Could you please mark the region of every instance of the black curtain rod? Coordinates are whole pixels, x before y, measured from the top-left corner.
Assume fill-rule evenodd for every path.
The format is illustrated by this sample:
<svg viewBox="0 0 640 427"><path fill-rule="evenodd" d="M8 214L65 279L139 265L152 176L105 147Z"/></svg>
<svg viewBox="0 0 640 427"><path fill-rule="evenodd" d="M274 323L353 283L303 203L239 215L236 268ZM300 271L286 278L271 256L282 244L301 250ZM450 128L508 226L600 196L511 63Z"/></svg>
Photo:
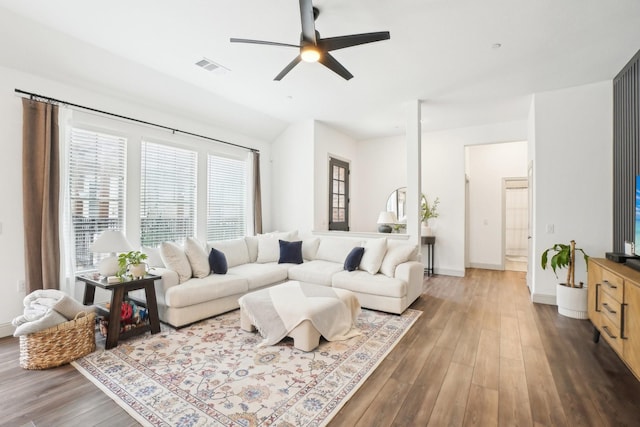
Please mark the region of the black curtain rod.
<svg viewBox="0 0 640 427"><path fill-rule="evenodd" d="M76 104L37 94L21 90L16 88L15 92L20 94L27 95L33 100L34 99L43 100L49 103L56 103L106 115L111 116L130 121L164 129L175 133L179 133L204 139L244 149L253 152L259 152L259 150L233 143L210 137L161 125L154 123L121 115L97 109Z"/></svg>

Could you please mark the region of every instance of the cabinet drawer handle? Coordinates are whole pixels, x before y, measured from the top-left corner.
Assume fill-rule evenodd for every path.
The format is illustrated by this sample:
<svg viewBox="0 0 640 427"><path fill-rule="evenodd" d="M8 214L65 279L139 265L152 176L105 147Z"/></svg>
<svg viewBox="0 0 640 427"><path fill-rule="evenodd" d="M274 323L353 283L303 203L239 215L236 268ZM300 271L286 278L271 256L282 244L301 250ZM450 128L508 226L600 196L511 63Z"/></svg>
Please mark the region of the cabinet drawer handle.
<svg viewBox="0 0 640 427"><path fill-rule="evenodd" d="M610 307L607 303L603 303L602 306L602 307L606 309L609 313L614 314L617 312L611 308Z"/></svg>
<svg viewBox="0 0 640 427"><path fill-rule="evenodd" d="M603 280L603 283L609 287L611 289L617 289L617 286L612 284L607 280Z"/></svg>
<svg viewBox="0 0 640 427"><path fill-rule="evenodd" d="M595 293L595 310L596 312L600 312L599 305L598 300L599 302L599 287L602 285L599 283L596 284Z"/></svg>
<svg viewBox="0 0 640 427"><path fill-rule="evenodd" d="M607 326L604 326L602 327L605 333L612 339L617 339L617 337L611 333L611 332Z"/></svg>

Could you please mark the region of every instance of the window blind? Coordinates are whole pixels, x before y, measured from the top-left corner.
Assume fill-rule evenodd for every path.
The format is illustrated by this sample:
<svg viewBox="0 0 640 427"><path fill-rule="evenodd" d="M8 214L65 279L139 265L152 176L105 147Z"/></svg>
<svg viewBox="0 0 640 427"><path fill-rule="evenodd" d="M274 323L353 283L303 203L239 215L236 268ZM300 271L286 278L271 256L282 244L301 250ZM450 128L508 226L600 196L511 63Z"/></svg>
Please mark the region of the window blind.
<svg viewBox="0 0 640 427"><path fill-rule="evenodd" d="M246 200L247 194L247 166L246 161L213 155L208 155L208 192L207 215L207 240L211 241L242 237L246 234L247 226Z"/></svg>
<svg viewBox="0 0 640 427"><path fill-rule="evenodd" d="M140 197L141 219L141 242L143 246L155 247L164 241L176 241L180 242L186 238L195 235L196 207L197 152L147 141L142 141L141 158L141 193Z"/></svg>
<svg viewBox="0 0 640 427"><path fill-rule="evenodd" d="M106 254L94 254L89 249L96 237L105 229L124 230L126 182L126 138L72 127L70 134L68 161L68 186L72 229L71 232L75 247L75 263L79 271L93 269Z"/></svg>

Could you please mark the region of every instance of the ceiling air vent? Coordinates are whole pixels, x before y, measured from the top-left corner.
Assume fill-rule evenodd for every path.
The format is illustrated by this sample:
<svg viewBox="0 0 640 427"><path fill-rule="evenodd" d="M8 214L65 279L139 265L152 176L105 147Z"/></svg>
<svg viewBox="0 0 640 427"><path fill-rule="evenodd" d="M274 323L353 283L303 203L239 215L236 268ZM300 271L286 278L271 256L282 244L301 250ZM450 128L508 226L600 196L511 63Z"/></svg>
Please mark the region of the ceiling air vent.
<svg viewBox="0 0 640 427"><path fill-rule="evenodd" d="M208 71L212 72L216 74L226 74L229 70L223 66L203 57L203 59L194 64Z"/></svg>

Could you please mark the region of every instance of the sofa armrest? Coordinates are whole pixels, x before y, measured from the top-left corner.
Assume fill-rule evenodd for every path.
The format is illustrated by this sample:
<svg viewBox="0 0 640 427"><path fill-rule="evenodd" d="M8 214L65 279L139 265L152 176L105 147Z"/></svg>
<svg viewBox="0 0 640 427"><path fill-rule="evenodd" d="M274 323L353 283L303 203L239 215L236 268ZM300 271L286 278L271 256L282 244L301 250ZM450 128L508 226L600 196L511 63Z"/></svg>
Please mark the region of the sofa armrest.
<svg viewBox="0 0 640 427"><path fill-rule="evenodd" d="M178 273L174 271L166 268L155 267L149 270L150 273L161 277L161 279L156 281L155 287L156 295L157 300L159 304L165 305L165 297L166 291L170 288L179 284L179 278Z"/></svg>
<svg viewBox="0 0 640 427"><path fill-rule="evenodd" d="M397 266L395 272L395 277L406 282L407 284L407 296L409 301L412 302L421 295L424 276L424 266L421 262L415 261L408 261Z"/></svg>

